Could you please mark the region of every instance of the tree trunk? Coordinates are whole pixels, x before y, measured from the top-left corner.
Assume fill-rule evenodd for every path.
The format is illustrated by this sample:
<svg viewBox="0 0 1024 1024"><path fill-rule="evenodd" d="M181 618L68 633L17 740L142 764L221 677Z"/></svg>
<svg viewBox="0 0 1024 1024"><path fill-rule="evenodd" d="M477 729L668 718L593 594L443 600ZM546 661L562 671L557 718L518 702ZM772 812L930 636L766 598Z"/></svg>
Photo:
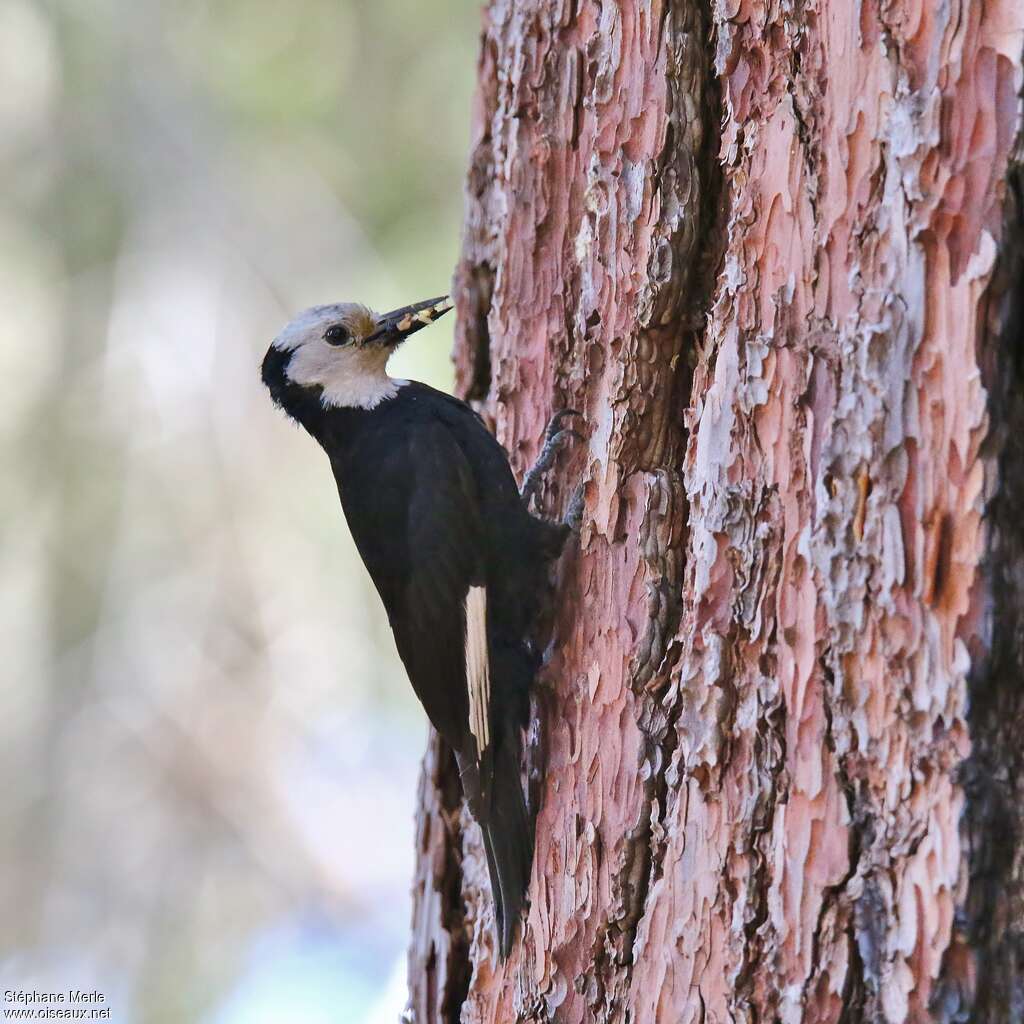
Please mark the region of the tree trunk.
<svg viewBox="0 0 1024 1024"><path fill-rule="evenodd" d="M588 485L580 546L558 568L549 648L536 696L528 771L539 815L530 908L511 958L498 963L480 835L462 806L451 757L434 739L423 774L410 986L414 1024L456 1021L991 1021L1024 1019L1024 694L1024 530L1024 374L1020 352L1023 220L1006 187L1018 119L1024 13L1020 0L735 0L614 3L609 0L492 0L485 11L463 257L457 273L459 388L490 421L520 474L532 458L549 412L569 406L585 412L588 438L550 474L542 509L560 515L581 472Z"/></svg>

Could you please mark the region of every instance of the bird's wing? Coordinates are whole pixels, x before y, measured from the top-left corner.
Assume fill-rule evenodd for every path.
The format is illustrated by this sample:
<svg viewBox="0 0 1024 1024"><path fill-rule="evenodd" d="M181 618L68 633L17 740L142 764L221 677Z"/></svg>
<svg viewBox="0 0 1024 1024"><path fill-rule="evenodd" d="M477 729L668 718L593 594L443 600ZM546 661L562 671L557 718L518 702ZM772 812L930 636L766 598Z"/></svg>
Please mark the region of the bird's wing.
<svg viewBox="0 0 1024 1024"><path fill-rule="evenodd" d="M486 618L485 539L478 492L468 460L445 423L432 419L407 434L407 460L403 460L410 473L406 522L407 554L404 578L387 605L397 647L414 687L435 727L455 749L467 752L469 734L475 739L478 756L486 746L490 729L490 676Z"/></svg>
<svg viewBox="0 0 1024 1024"><path fill-rule="evenodd" d="M526 683L523 652L508 652L492 666L491 655L502 657L489 643L487 571L494 569L497 557L484 499L473 472L480 453L466 455L464 431L485 428L478 421L440 414L435 403L432 414L401 425L373 446L381 457L359 463L366 475L339 486L356 542L386 606L400 656L432 723L455 751L464 794L482 833L495 907L495 917L502 957L508 956L526 896L533 854L533 833L520 782L519 717L506 713L514 678ZM499 466L507 475L511 502L520 500L504 455ZM504 707L496 715L491 692L492 683ZM501 474L490 474L500 486Z"/></svg>

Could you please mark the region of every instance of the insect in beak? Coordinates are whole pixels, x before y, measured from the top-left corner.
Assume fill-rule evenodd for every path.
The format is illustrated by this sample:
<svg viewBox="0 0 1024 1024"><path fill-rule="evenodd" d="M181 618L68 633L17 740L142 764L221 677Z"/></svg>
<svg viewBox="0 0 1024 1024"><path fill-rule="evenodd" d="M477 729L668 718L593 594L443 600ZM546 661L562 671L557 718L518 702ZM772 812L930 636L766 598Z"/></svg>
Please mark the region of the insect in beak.
<svg viewBox="0 0 1024 1024"><path fill-rule="evenodd" d="M454 307L449 296L442 296L397 309L382 315L377 320L375 330L363 339L363 344L397 345L413 333L430 324Z"/></svg>

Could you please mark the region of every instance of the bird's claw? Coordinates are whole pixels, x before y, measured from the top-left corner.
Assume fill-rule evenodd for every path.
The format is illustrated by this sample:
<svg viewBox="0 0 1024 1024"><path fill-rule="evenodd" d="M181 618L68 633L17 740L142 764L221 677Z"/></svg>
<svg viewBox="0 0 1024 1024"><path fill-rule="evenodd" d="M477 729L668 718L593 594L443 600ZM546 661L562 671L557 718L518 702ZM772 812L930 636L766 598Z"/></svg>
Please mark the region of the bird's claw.
<svg viewBox="0 0 1024 1024"><path fill-rule="evenodd" d="M571 408L567 408L559 411L552 416L547 426L545 433L545 441L551 440L561 431L560 426L561 422L566 419L573 416L583 418L580 412Z"/></svg>
<svg viewBox="0 0 1024 1024"><path fill-rule="evenodd" d="M567 440L583 441L583 437L578 431L570 427L561 428L561 423L567 418L574 416L582 418L582 414L572 409L563 409L553 415L547 424L542 449L533 465L526 474L521 490L521 496L528 506L539 486L541 477L553 464L558 451Z"/></svg>

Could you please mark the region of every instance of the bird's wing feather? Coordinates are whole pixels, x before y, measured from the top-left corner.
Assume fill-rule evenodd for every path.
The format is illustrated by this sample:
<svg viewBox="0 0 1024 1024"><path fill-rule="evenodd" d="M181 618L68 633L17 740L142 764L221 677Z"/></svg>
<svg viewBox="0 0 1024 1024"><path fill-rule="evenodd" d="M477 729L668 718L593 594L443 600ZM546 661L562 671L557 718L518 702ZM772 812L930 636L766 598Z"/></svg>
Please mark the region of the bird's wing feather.
<svg viewBox="0 0 1024 1024"><path fill-rule="evenodd" d="M471 469L459 445L444 424L432 419L407 434L409 472L408 519L405 534L408 539L407 571L388 608L398 649L415 689L434 725L456 749L464 747L469 729L481 751L489 730L490 714L488 648L486 627L485 538L477 489Z"/></svg>
<svg viewBox="0 0 1024 1024"><path fill-rule="evenodd" d="M386 606L399 651L411 681L432 722L456 753L464 794L483 833L501 954L507 957L526 896L533 853L533 835L519 777L520 715L507 713L520 702L509 688L526 682L522 652L491 646L487 615L502 608L493 591L488 593L486 575L501 563L493 543L495 502L519 503L518 491L503 452L494 452L490 440L472 434L485 429L467 408L444 399L431 402L431 414L400 421L372 444L380 458L358 462L359 475L339 476L339 486L356 542ZM487 458L485 475L490 491L483 494L472 469ZM501 712L494 711L492 686L497 688L493 696L503 702Z"/></svg>

